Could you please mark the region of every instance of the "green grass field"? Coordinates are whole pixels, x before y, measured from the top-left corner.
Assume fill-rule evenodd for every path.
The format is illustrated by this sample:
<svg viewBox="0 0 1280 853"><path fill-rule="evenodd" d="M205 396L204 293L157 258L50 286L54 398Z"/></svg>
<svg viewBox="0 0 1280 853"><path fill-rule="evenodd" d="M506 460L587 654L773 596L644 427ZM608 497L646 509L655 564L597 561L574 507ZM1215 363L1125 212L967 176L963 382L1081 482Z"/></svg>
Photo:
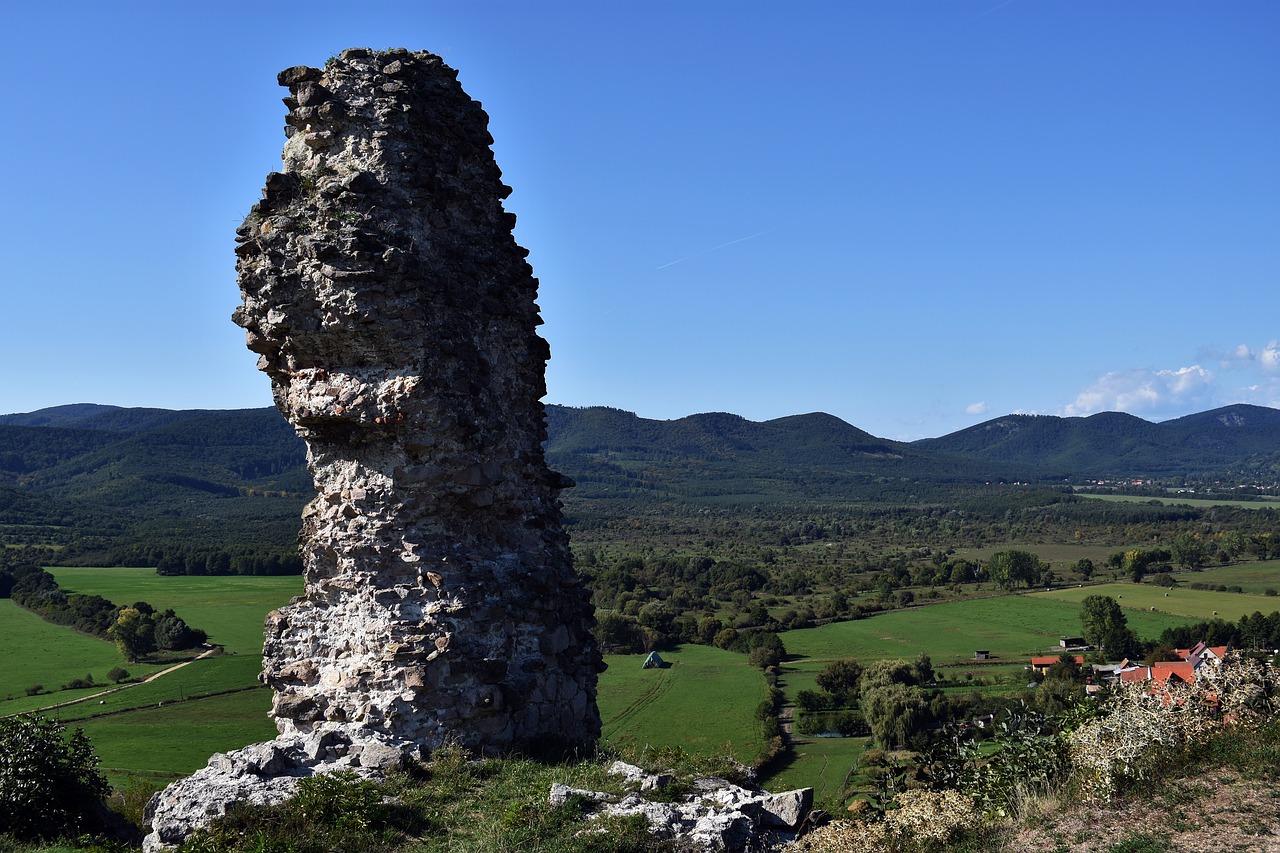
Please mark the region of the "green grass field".
<svg viewBox="0 0 1280 853"><path fill-rule="evenodd" d="M7 599L0 599L0 648L3 652L3 664L0 668L0 715L15 713L49 705L95 691L58 691L60 685L91 674L95 681L108 685L107 674L112 668L124 666L132 673L141 675L156 671L158 667L128 665L112 643L77 632L70 628L51 624ZM42 684L53 693L28 698L24 690L32 684Z"/></svg>
<svg viewBox="0 0 1280 853"><path fill-rule="evenodd" d="M672 665L665 669L641 669L642 655L605 656L609 669L600 675L598 700L603 722L603 739L607 747L638 746L678 746L694 754L723 754L726 743L734 757L743 762L755 761L764 751L761 727L753 715L767 693L761 671L748 665L747 656L706 646L686 645L661 655Z"/></svg>
<svg viewBox="0 0 1280 853"><path fill-rule="evenodd" d="M148 708L205 695L223 693L255 686L261 667L261 657L250 655L239 656L227 655L194 661L180 670L150 683L127 685L121 690L91 701L53 710L47 714L68 721L80 720L93 716L136 708Z"/></svg>
<svg viewBox="0 0 1280 853"><path fill-rule="evenodd" d="M775 792L813 786L816 802L830 809L839 808L839 799L850 771L867 747L869 738L797 738L793 743L793 760L761 781L767 789Z"/></svg>
<svg viewBox="0 0 1280 853"><path fill-rule="evenodd" d="M1280 590L1280 561L1269 561L1207 568L1200 572L1180 572L1176 576L1179 582L1185 585L1197 583L1232 586L1238 585L1247 593L1261 595L1268 589ZM1263 607L1262 612L1266 613L1280 609L1280 598L1271 597L1272 605L1269 609Z"/></svg>
<svg viewBox="0 0 1280 853"><path fill-rule="evenodd" d="M1107 501L1135 503L1149 503L1153 500L1157 500L1166 505L1184 505L1197 507L1226 506L1248 509L1280 508L1280 500L1265 500L1249 501L1233 500L1227 497L1215 498L1194 498L1182 495L1169 495L1158 497L1131 495L1105 495L1082 493L1077 493L1079 497Z"/></svg>
<svg viewBox="0 0 1280 853"><path fill-rule="evenodd" d="M834 623L816 628L785 632L781 637L789 654L822 660L850 657L873 659L897 657L910 659L921 653L929 654L936 666L972 660L975 650L989 650L1001 660L1022 659L1056 648L1059 638L1081 632L1079 600L1054 600L1049 592L954 602L887 613L858 621ZM1164 628L1194 621L1185 614L1129 612L1130 625L1142 638L1158 636ZM1090 594L1100 587L1088 587L1064 592Z"/></svg>
<svg viewBox="0 0 1280 853"><path fill-rule="evenodd" d="M291 597L302 593L303 581L300 576L261 577L253 576L221 576L217 577L159 576L150 568L113 568L47 567L65 591L99 595L117 604L146 601L159 610L171 608L189 624L208 632L210 641L224 647L227 651L245 654L261 654L263 642L263 621L269 611L288 603Z"/></svg>
<svg viewBox="0 0 1280 853"><path fill-rule="evenodd" d="M174 777L188 774L206 765L210 755L276 737L276 728L267 716L271 703L271 693L265 686L250 690L193 701L141 708L114 715L76 721L69 726L82 728L90 738L101 760L101 766L115 785L128 778L145 777Z"/></svg>
<svg viewBox="0 0 1280 853"><path fill-rule="evenodd" d="M114 785L148 775L160 779L187 774L204 765L209 756L273 737L276 729L267 717L271 692L258 686L265 615L302 590L301 577L161 577L151 569L49 567L65 591L100 595L120 605L145 600L158 609L172 608L192 625L203 629L229 653L195 662L150 684L136 684L102 697L45 713L87 730ZM25 686L39 682L51 688L89 673L104 683L108 669L123 665L135 680L166 667L125 663L113 645L43 621L7 600L0 600L0 647L12 657L0 671L0 698L13 692L16 698L0 702L0 714L25 712L96 692L102 688L26 697Z"/></svg>
<svg viewBox="0 0 1280 853"><path fill-rule="evenodd" d="M1052 600L1077 605L1088 595L1101 595L1113 597L1125 610L1130 625L1144 640L1152 636L1141 629L1138 623L1146 616L1169 616L1185 617L1187 621L1209 620L1216 613L1221 618L1232 621L1256 611L1267 613L1280 609L1280 599L1261 595L1193 590L1183 586L1171 589L1152 585L1125 583L1108 583L1104 584L1034 593L1027 597L1038 600ZM1197 575L1207 577L1212 576L1210 572Z"/></svg>

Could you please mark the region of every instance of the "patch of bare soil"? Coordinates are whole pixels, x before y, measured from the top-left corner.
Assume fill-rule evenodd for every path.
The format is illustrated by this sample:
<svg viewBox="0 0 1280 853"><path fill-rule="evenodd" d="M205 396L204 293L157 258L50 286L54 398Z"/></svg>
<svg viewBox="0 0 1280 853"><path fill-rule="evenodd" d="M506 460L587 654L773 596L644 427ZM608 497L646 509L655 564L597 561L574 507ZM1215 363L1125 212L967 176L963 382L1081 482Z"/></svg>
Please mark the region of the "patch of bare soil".
<svg viewBox="0 0 1280 853"><path fill-rule="evenodd" d="M1244 778L1234 771L1218 768L1194 777L1169 781L1159 794L1145 798L1131 796L1106 805L1072 804L1063 809L1044 808L1027 816L1019 830L1010 837L1003 849L1009 853L1027 851L1050 853L1158 853L1202 853L1228 851L1243 853L1280 853L1280 788L1271 782ZM1151 844L1140 845L1139 838L1151 839Z"/></svg>

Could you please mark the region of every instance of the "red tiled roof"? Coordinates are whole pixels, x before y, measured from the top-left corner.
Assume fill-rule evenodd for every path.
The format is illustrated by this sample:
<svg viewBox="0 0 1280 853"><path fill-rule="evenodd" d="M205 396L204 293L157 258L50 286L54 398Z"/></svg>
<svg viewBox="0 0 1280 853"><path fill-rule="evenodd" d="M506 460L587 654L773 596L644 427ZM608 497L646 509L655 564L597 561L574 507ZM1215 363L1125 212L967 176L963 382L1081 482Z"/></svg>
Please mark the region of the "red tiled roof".
<svg viewBox="0 0 1280 853"><path fill-rule="evenodd" d="M1185 660L1180 662L1156 662L1150 668L1152 680L1165 685L1172 677L1189 684L1195 682L1195 674L1193 665Z"/></svg>
<svg viewBox="0 0 1280 853"><path fill-rule="evenodd" d="M1032 666L1051 666L1060 662L1062 656L1056 655L1050 656L1033 656L1031 659ZM1085 658L1081 655L1077 655L1073 657L1077 664L1083 665Z"/></svg>

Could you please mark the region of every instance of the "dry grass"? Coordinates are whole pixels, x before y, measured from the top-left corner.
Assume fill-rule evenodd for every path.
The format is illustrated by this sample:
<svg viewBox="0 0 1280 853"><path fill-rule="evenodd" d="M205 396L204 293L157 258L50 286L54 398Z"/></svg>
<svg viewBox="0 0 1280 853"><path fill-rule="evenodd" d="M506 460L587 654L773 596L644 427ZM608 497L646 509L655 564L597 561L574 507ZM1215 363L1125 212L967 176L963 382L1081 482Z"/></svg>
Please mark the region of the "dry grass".
<svg viewBox="0 0 1280 853"><path fill-rule="evenodd" d="M1030 814L998 849L1005 853L1064 850L1074 853L1115 853L1159 850L1157 843L1142 845L1134 841L1144 836L1164 843L1163 849L1175 853L1202 853L1228 851L1243 853L1280 853L1280 790L1270 783L1244 777L1232 770L1218 769L1201 776L1170 780L1157 795L1124 797L1104 807L1078 803L1063 808L1056 803L1044 803L1034 818Z"/></svg>

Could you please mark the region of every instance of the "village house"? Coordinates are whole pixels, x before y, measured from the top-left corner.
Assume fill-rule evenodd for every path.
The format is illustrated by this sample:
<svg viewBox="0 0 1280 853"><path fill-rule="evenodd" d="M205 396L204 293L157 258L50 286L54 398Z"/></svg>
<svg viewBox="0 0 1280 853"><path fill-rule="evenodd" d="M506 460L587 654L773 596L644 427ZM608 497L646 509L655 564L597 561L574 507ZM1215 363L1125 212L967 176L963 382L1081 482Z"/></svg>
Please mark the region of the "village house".
<svg viewBox="0 0 1280 853"><path fill-rule="evenodd" d="M1047 656L1035 656L1031 658L1031 667L1037 674L1044 675L1054 665L1060 663L1062 659L1062 655L1051 655ZM1077 665L1083 666L1085 659L1083 655L1077 655L1073 657Z"/></svg>

